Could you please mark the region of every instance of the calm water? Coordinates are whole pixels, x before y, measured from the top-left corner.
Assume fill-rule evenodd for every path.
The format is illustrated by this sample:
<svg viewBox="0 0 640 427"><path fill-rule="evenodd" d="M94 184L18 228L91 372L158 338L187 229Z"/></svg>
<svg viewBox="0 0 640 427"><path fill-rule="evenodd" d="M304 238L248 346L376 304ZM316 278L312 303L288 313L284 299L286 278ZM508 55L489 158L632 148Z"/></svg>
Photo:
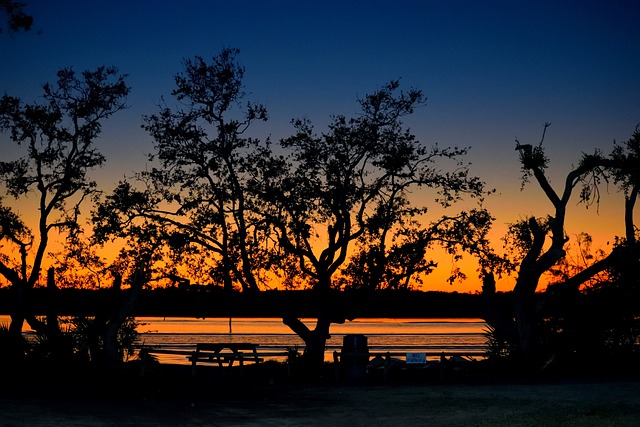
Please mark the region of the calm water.
<svg viewBox="0 0 640 427"><path fill-rule="evenodd" d="M342 324L334 324L331 328L331 337L327 343L326 359L331 360L333 351L342 347L344 334L362 334L366 336L370 351L411 351L472 350L483 351L487 339L483 334L487 325L482 319L398 319L378 318L376 319L360 319ZM193 349L197 342L249 342L258 343L263 350L281 350L289 348L304 350L304 342L277 318L233 318L230 325L229 318L215 318L203 319L181 318L139 317L140 343L149 346L158 346L170 349ZM185 357L177 355L160 355L158 360L173 363L187 363ZM311 329L315 324L313 319L302 319Z"/></svg>
<svg viewBox="0 0 640 427"><path fill-rule="evenodd" d="M327 343L326 359L331 360L333 351L342 347L344 334L361 334L366 335L370 351L418 351L422 350L439 351L471 350L482 351L487 341L483 334L487 326L483 319L464 319L456 318L434 319L399 319L378 318L374 319L359 319L343 324L334 324L331 328L331 337ZM171 317L138 317L140 338L138 342L142 345L178 350L193 350L197 342L250 342L258 344L265 350L283 350L289 348L298 348L302 353L305 343L277 318L232 318L211 318L203 319ZM188 364L184 355L158 355L159 362ZM312 319L302 319L311 329L316 324ZM0 324L8 324L9 316L0 316Z"/></svg>

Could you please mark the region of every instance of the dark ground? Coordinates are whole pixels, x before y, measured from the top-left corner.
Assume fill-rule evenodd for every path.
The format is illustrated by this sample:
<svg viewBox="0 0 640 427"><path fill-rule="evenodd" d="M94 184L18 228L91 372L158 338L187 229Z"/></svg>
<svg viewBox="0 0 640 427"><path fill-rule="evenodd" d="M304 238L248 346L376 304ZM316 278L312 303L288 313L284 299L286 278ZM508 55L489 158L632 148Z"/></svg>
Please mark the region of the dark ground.
<svg viewBox="0 0 640 427"><path fill-rule="evenodd" d="M640 399L637 383L617 382L537 384L364 386L356 387L318 385L314 386L291 386L287 390L263 391L259 399L257 395L242 399L212 399L201 398L194 400L179 397L174 399L126 399L115 397L109 399L75 396L69 398L62 396L47 398L0 398L0 425L9 426L267 426L301 426L316 425L321 426L419 425L442 426L532 426L536 425L621 426L640 426Z"/></svg>
<svg viewBox="0 0 640 427"><path fill-rule="evenodd" d="M5 373L0 399L0 426L209 426L260 425L295 426L299 425L350 426L370 425L491 426L575 425L584 426L640 426L640 382L638 378L595 376L588 378L538 378L502 379L474 374L453 374L444 379L427 371L397 371L386 380L379 376L356 381L335 380L333 366L328 366L324 377L287 379L284 365L264 363L260 368L221 372L204 366L192 380L189 366L161 365L141 370L139 365L131 364L126 369L108 374L68 367Z"/></svg>

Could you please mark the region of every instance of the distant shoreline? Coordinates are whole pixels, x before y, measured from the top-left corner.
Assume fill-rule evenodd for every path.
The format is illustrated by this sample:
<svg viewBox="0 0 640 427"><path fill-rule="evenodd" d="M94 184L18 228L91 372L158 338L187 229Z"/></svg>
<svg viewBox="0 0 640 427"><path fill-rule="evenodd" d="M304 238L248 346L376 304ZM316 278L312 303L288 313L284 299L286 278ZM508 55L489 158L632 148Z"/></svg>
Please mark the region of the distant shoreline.
<svg viewBox="0 0 640 427"><path fill-rule="evenodd" d="M143 290L132 314L137 317L190 317L281 318L286 313L305 318L316 318L320 307L316 294L312 291L265 291L253 294L225 291L217 287L192 287L182 288L175 287ZM484 318L483 295L452 292L404 291L364 291L335 292L331 304L348 319L371 318ZM44 315L54 309L58 315L92 315L127 295L127 289L116 294L110 289L91 290L77 289L60 289L52 296L46 288L35 288L32 295L32 310L39 315ZM0 314L9 314L12 300L10 288L0 288ZM508 306L511 297L511 293L499 293L495 296Z"/></svg>

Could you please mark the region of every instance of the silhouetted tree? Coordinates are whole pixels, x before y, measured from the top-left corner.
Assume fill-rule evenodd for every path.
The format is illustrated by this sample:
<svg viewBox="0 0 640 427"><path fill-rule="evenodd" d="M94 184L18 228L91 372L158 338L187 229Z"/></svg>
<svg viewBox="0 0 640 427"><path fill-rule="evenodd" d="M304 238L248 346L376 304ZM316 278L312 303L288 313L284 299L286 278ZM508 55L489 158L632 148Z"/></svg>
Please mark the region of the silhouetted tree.
<svg viewBox="0 0 640 427"><path fill-rule="evenodd" d="M0 260L0 273L10 282L14 296L11 317L10 333L17 339L21 334L25 318L34 329L44 329L29 310L29 293L38 280L51 232L57 232L72 238L81 230L78 221L83 202L97 191L95 182L86 175L90 170L103 164L105 160L93 143L101 132L102 121L125 107L124 101L129 89L115 67L100 67L93 71L85 71L80 76L70 69L62 69L57 74L58 79L56 85L44 84L43 103L24 104L17 98L5 95L0 100L0 129L9 133L10 139L27 152L23 156L11 161L0 161L0 184L4 193L16 199L35 202L37 206L32 213L37 223L35 234L27 225L28 219L19 215L0 199L0 239L13 251L5 251Z"/></svg>
<svg viewBox="0 0 640 427"><path fill-rule="evenodd" d="M107 367L111 367L121 360L121 355L118 338L121 328L129 321L144 288L154 283L160 283L173 273L171 260L182 256L181 245L175 245L176 238L171 222L157 221L153 212L155 207L149 204L147 197L151 194L144 191L136 191L122 182L113 192L97 203L96 207L92 212L93 234L89 240L94 246L103 246L105 243L119 241L121 248L117 257L105 270L116 279L111 290L111 300L107 301L94 321L100 328L100 336L104 344L104 354ZM136 216L140 212L146 212L150 217ZM173 250L177 246L178 252Z"/></svg>
<svg viewBox="0 0 640 427"><path fill-rule="evenodd" d="M406 210L397 213L395 223L385 223L383 229L369 228L358 240L358 252L351 257L339 280L345 289L371 290L382 289L409 289L423 283L423 279L438 266L438 262L429 254L429 250L437 247L444 248L452 257L455 263L461 260L465 252L475 257L479 262L481 271L490 268L499 275L511 269L508 261L496 255L491 247L487 236L494 219L485 209L471 209L454 215L444 215L429 223L415 219L407 219L415 215ZM466 279L466 274L455 265L448 280L452 283Z"/></svg>
<svg viewBox="0 0 640 427"><path fill-rule="evenodd" d="M312 330L293 313L284 315L284 322L305 341L307 356L313 366L322 364L331 323L341 323L350 317L349 311L336 299L341 283L335 278L347 264L352 250L360 251L345 274L353 279L365 271L370 282L357 285L374 289L385 282L391 287L398 287L398 282L430 271L434 263L424 257L429 245L439 240L452 249L455 243L482 239L482 232L491 219L484 210L471 210L454 218L444 216L431 224L425 226L426 201L448 207L465 195L480 198L485 194L484 184L478 178L469 176L467 166L458 160L468 152L463 148L423 147L403 125L401 119L425 102L420 90L400 91L398 81L393 81L360 101L361 113L354 118L334 117L326 132L318 135L309 121L301 119L293 121L297 134L280 141L281 151L289 154L264 156L264 160L257 162L260 173L252 188L264 205L263 214L275 233L274 239L283 251L297 260L297 268L307 279L308 286L317 294L316 326ZM453 171L447 172L445 166L447 161L451 162ZM429 199L429 188L437 193L433 200ZM419 191L424 198L425 204L417 201ZM463 235L461 223L472 236Z"/></svg>
<svg viewBox="0 0 640 427"><path fill-rule="evenodd" d="M566 209L576 186L581 185L580 200L585 203L599 203L599 185L603 179L612 175L625 195L625 215L626 239L635 248L633 217L633 207L638 195L638 159L633 147L626 150L618 145L608 157L598 150L592 155L583 154L580 164L566 175L563 192L559 195L550 184L545 173L548 163L542 144L542 140L537 146L525 146L516 141L523 172L523 186L532 175L553 206L554 212L546 218L531 217L523 221L510 225L510 231L506 241L518 258L519 266L514 293L514 322L506 321L498 322L503 335L509 337L517 343L516 347L523 357L530 360L541 350L540 311L542 298L537 298L536 293L541 277L552 270L565 257L568 238L565 233ZM601 257L562 282L561 287L575 293L583 283L599 273L629 257L637 259L637 251L629 251L627 245L617 245L608 256ZM510 323L514 330L507 330Z"/></svg>
<svg viewBox="0 0 640 427"><path fill-rule="evenodd" d="M640 345L640 305L637 300L640 296L640 284L637 273L640 269L640 248L638 244L638 228L634 222L634 207L640 191L640 132L637 126L635 131L630 139L621 144L616 143L608 158L610 162L606 172L624 196L624 236L615 237L612 251L607 254L601 251L590 264L548 288L549 299L560 299L566 301L572 296L570 315L560 308L560 321L564 321L560 336L565 339L562 343L566 348L567 340L574 345L570 350L593 354L598 353L597 357L615 357L620 361L637 351Z"/></svg>
<svg viewBox="0 0 640 427"><path fill-rule="evenodd" d="M143 126L154 138L156 152L149 158L153 162L156 158L161 166L139 174L136 178L144 186L136 188L129 182L122 182L101 208L95 217L104 233L128 233L144 222L158 224L163 227L166 243L182 255L196 250L201 257L207 254L210 262L209 279L223 283L227 291L238 285L246 291L259 291L259 286L255 274L264 266L259 238L260 230L251 219L246 205L244 184L247 168L252 168L248 156L257 144L256 140L243 136L253 122L267 120L265 107L248 103L237 111L245 95L242 86L244 70L236 61L237 49L225 49L208 63L199 56L184 62L185 71L175 76L176 87L171 94L181 103L176 109L164 106L158 114L145 117Z"/></svg>
<svg viewBox="0 0 640 427"><path fill-rule="evenodd" d="M636 127L635 131L630 139L621 144L615 143L614 147L608 157L604 162L606 169L602 171L603 176L611 177L624 197L624 226L625 234L614 248L611 253L595 262L590 266L566 281L566 285L571 287L576 288L597 273L620 263L634 263L638 261L638 238L637 234L638 228L634 222L634 213L635 205L640 193L640 127ZM594 185L583 187L581 197L586 200L599 200L599 195Z"/></svg>
<svg viewBox="0 0 640 427"><path fill-rule="evenodd" d="M432 261L424 260L425 247L438 240L453 252L457 244L482 250L491 217L482 208L439 219L430 225L423 225L427 208L415 205L410 193L431 188L435 202L446 208L466 195L481 198L485 193L484 183L468 174L468 166L458 160L467 153L467 148L424 148L400 121L425 101L419 90L401 91L396 80L360 101L361 113L356 118L335 117L327 132L317 136L308 120L294 120L295 135L273 143L243 136L250 125L267 117L264 107L248 103L242 108L244 68L237 64L237 50L227 48L209 62L199 57L185 61L185 72L177 75L174 95L182 105L178 108L163 107L159 114L146 117L144 127L153 137L157 147L152 159L161 165L138 175L138 185L125 181L107 198L95 217L106 236L130 231L145 223L162 226L167 245L184 253L197 248L201 256L214 261L211 277L229 289L238 286L248 293L279 279L284 287L309 287L315 292L317 325L311 330L298 318L295 307L283 307L283 320L305 341L308 358L315 367L322 363L331 322L343 322L349 315L337 297L342 285L335 279L346 265L352 250L364 249L372 238L386 253L376 259L376 268L388 272L400 267L401 260L409 258L415 267L393 273L395 282L406 281L430 270ZM376 276L372 289L389 275Z"/></svg>
<svg viewBox="0 0 640 427"><path fill-rule="evenodd" d="M569 275L563 280L549 284L542 297L543 304L541 314L544 319L543 343L548 353L554 355L555 362L565 369L567 363L577 368L585 368L577 362L588 362L587 369L633 369L626 363L640 351L640 282L638 278L639 256L629 256L628 248L621 249L620 245L626 245L624 239L616 238L613 250L608 254L610 266L584 283L580 288L576 288L573 279L579 275ZM579 274L586 270L583 264L577 263L573 257L565 268L575 269ZM599 256L595 255L587 267L599 264ZM590 256L589 248L584 248L582 253ZM617 254L627 252L626 256L620 258ZM593 363L594 359L598 361L597 367Z"/></svg>

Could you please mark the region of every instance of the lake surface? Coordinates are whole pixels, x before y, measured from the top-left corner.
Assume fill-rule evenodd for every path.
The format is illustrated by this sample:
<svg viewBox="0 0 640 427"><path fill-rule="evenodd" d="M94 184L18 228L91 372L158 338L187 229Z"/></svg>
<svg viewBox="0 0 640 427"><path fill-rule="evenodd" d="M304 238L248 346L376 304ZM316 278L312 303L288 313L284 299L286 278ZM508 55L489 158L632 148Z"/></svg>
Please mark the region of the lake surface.
<svg viewBox="0 0 640 427"><path fill-rule="evenodd" d="M325 360L331 360L333 351L341 348L344 336L348 334L361 334L366 336L370 351L418 352L423 351L482 351L486 344L485 332L488 325L481 319L453 318L412 318L402 319L380 318L366 318L344 323L332 325L325 355ZM198 342L250 342L258 344L265 350L282 350L296 348L302 353L305 343L285 325L280 318L210 318L204 319L181 317L138 317L139 345L179 350L192 350ZM185 355L158 355L158 360L163 363L188 364ZM315 324L315 319L301 319L312 329ZM8 324L10 316L0 316L0 324ZM25 325L25 333L30 330Z"/></svg>
<svg viewBox="0 0 640 427"><path fill-rule="evenodd" d="M332 325L325 355L325 360L331 360L333 351L341 348L344 336L348 334L361 334L366 336L370 351L395 351L399 352L440 351L464 351L471 350L482 351L486 344L485 332L488 325L481 319L464 319L456 318L434 319L399 319L378 318L374 319L359 319L341 324ZM140 344L171 349L193 349L198 342L250 342L258 344L265 350L281 350L289 348L297 348L301 353L304 349L304 342L277 318L233 318L211 318L205 319L183 318L139 317ZM169 363L188 363L183 355L159 355L159 361ZM315 324L314 319L301 319L312 329Z"/></svg>

